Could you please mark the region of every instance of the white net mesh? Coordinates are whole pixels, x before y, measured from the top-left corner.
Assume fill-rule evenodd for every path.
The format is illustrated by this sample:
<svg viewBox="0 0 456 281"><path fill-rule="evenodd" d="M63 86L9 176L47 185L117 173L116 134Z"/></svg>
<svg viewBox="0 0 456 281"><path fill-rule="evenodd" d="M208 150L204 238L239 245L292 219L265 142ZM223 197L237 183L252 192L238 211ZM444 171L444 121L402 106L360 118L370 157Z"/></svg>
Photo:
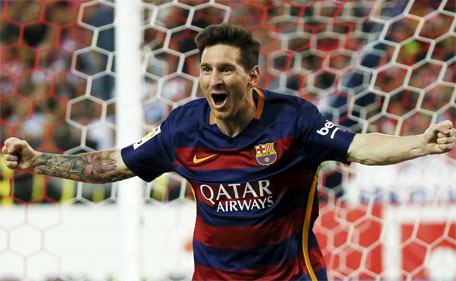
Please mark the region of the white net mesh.
<svg viewBox="0 0 456 281"><path fill-rule="evenodd" d="M419 134L432 123L448 119L456 123L455 51L456 47L456 6L454 1L207 1L200 0L163 1L142 2L144 38L142 48L144 134L163 121L172 109L202 95L197 87L199 56L193 40L199 30L212 23L230 22L248 27L262 44L260 63L262 87L305 98L314 102L328 119L356 132L380 132L399 135ZM85 1L36 1L1 1L0 99L1 141L13 135L29 140L33 147L43 151L74 153L114 148L117 131L115 124L115 95L114 2L105 0ZM332 162L323 163L319 188L321 213L315 229L326 258L330 280L456 280L456 209L456 150L444 156L427 157L391 167L373 168L353 164L348 168ZM117 245L119 224L113 217L117 197L116 184L94 185L43 177L26 173L14 173L2 166L0 188L0 266L0 279L49 280L97 280L118 275ZM166 174L145 186L143 276L150 279L189 279L192 271L190 244L193 220L192 195L185 180L174 174Z"/></svg>

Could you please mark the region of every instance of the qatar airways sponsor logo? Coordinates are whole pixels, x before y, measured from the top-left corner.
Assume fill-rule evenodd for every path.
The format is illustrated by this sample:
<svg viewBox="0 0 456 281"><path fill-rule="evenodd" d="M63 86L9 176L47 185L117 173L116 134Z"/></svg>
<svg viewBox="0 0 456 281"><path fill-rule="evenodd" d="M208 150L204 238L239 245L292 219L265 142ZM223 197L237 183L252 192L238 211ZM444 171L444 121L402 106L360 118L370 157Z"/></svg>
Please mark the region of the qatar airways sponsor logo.
<svg viewBox="0 0 456 281"><path fill-rule="evenodd" d="M269 188L270 184L270 180L262 180L253 182L226 184L212 185L203 184L199 186L199 194L213 206L217 208L216 212L234 212L239 211L260 210L268 208L272 206L274 202L272 192Z"/></svg>

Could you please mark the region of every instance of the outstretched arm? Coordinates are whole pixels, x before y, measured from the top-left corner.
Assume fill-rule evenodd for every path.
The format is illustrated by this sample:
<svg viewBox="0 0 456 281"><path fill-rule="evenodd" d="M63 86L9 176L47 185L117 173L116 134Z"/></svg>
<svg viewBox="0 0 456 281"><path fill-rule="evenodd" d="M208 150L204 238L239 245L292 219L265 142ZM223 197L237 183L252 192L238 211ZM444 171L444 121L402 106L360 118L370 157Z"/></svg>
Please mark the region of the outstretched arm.
<svg viewBox="0 0 456 281"><path fill-rule="evenodd" d="M455 147L456 131L451 121L445 121L438 124L432 125L422 135L406 136L400 137L376 133L366 134L357 134L350 145L348 152L348 161L369 165L384 165L393 164L407 160L431 154L438 154L451 151Z"/></svg>
<svg viewBox="0 0 456 281"><path fill-rule="evenodd" d="M6 140L2 149L6 166L11 169L22 170L29 170L44 175L70 179L78 181L94 183L105 183L117 181L135 176L126 166L123 161L119 150L103 151L94 152L75 155L65 155L46 153L36 151L25 141L13 137Z"/></svg>

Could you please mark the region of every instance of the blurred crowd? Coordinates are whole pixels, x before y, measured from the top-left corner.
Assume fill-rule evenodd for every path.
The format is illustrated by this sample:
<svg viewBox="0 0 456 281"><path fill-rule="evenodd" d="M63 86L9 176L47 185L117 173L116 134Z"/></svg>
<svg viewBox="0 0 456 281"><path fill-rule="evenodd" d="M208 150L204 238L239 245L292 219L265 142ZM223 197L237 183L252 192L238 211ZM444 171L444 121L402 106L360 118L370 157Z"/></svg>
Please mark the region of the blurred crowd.
<svg viewBox="0 0 456 281"><path fill-rule="evenodd" d="M108 74L96 79L86 79L90 74L105 71L106 59L101 53L83 52L75 57L75 51L90 47L93 40L94 32L76 24L82 1L70 2L62 1L45 3L29 1L2 1L2 9L7 9L6 18L2 18L1 33L2 55L1 68L1 116L2 124L0 135L2 142L6 137L13 135L29 140L33 147L40 147L44 150L61 152L79 146L83 143L96 150L98 143L107 143L92 130L88 130L86 141L81 139L83 127L100 121L101 104L87 100L74 103L69 110L69 101L90 91L91 96L102 99L112 98L113 80ZM112 23L112 12L105 6L100 6L96 9L86 8L81 21L95 27ZM112 38L113 32L111 27L109 35L100 31L96 45L111 53L114 49ZM104 136L113 146L112 133ZM72 126L66 122L68 118L76 122L76 126ZM71 66L76 57L75 66ZM104 120L110 120L105 115ZM76 75L76 71L83 74Z"/></svg>
<svg viewBox="0 0 456 281"><path fill-rule="evenodd" d="M251 28L262 45L260 68L262 72L262 87L306 98L316 103L329 118L355 131L361 131L363 121L369 121L367 131L406 135L420 133L432 122L449 119L456 123L455 92L455 36L446 36L455 17L455 6L450 0L441 13L427 19L417 37L418 17L422 17L438 9L441 1L418 1L409 12L410 17L396 17L403 13L407 2L402 0L384 2L384 7L372 13L373 1L343 3L336 5L331 1L310 5L284 5L279 1L217 1L214 6L195 9L191 22L192 28L178 28L188 23L189 8L208 2L201 0L187 0L174 4L168 1L148 0L144 2L144 40L142 45L145 70L143 97L145 130L161 122L173 108L192 98L201 97L201 93L193 90L199 67L199 59L193 40L199 28L226 20ZM115 120L114 5L110 1L1 1L2 15L0 29L1 56L0 89L0 142L13 135L28 140L32 146L44 151L74 153L115 147ZM384 41L376 42L383 28L379 21L371 21L372 16L391 23ZM180 187L180 183L171 178L170 184ZM186 54L183 63L176 52ZM172 33L168 42L166 32L172 29ZM2 178L5 182L7 172L3 171ZM60 194L48 197L59 199ZM20 177L14 177L14 181L20 182ZM104 187L109 194L110 186ZM157 81L164 77L163 84Z"/></svg>

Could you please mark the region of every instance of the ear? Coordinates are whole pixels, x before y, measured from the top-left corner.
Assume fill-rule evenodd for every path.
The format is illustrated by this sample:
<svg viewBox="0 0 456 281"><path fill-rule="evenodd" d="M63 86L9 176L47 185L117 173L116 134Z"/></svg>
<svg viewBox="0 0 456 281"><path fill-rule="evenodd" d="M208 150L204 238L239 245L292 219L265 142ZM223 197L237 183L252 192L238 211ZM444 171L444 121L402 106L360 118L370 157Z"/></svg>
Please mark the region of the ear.
<svg viewBox="0 0 456 281"><path fill-rule="evenodd" d="M254 87L258 85L259 83L260 78L260 74L258 65L256 65L250 70L249 75L249 81L248 86L250 87Z"/></svg>

